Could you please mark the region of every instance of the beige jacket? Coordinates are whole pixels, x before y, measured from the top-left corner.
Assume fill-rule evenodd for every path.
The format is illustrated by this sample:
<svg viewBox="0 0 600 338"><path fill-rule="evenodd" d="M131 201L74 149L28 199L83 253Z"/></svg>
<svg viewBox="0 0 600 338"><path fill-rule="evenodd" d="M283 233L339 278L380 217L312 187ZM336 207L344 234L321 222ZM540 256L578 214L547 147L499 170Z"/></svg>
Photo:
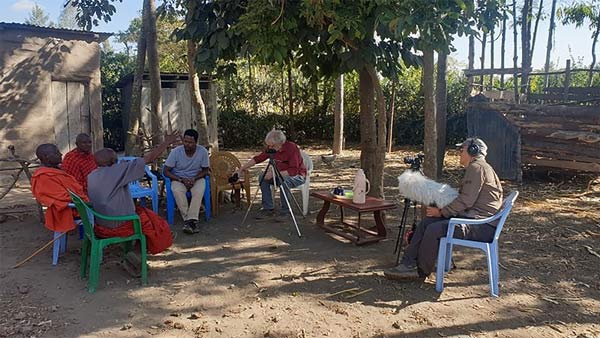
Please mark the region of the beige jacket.
<svg viewBox="0 0 600 338"><path fill-rule="evenodd" d="M493 168L486 162L484 158L475 158L469 165L462 180L459 196L448 205L441 210L443 216L447 218L455 217L474 218L485 218L494 215L501 208L503 197L503 192L501 183Z"/></svg>

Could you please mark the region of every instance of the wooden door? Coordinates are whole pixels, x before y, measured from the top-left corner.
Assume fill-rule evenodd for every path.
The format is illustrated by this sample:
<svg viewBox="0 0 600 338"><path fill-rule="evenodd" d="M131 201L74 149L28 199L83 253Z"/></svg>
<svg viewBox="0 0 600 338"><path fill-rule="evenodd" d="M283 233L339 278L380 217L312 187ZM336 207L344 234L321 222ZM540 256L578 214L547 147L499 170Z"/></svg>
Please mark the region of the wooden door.
<svg viewBox="0 0 600 338"><path fill-rule="evenodd" d="M90 113L89 90L87 83L80 82L52 81L51 93L52 101L51 108L53 112L54 120L54 129L55 141L61 152L64 154L75 147L75 139L78 134L83 132L90 134L91 126Z"/></svg>

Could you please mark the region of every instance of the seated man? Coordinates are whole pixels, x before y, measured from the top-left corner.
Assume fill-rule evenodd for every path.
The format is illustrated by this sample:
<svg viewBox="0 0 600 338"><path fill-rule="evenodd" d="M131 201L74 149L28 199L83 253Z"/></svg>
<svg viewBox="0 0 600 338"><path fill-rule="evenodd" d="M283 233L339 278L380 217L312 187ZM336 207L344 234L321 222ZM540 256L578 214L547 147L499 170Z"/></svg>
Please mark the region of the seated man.
<svg viewBox="0 0 600 338"><path fill-rule="evenodd" d="M178 208L184 221L183 231L188 234L199 233L198 219L201 205L205 190L205 177L209 172L209 157L206 148L197 144L199 136L197 130L189 129L184 132L183 139L183 145L174 148L170 153L165 163L164 174L172 180L171 188ZM186 194L189 190L192 196L189 205Z"/></svg>
<svg viewBox="0 0 600 338"><path fill-rule="evenodd" d="M291 201L290 189L304 184L307 171L300 150L296 144L286 140L285 134L280 130L273 129L265 136L265 142L267 149L251 159L236 171L238 174L251 167L266 160L271 156L274 160L277 168L283 177L284 185L285 188L280 190L281 200L280 198L281 207L280 216L286 217L289 212L288 206L283 195L284 191L287 193L288 201ZM262 209L256 217L259 219L273 215L274 211L273 196L272 198L271 187L274 183L273 176L273 171L269 169L264 175L260 177L261 183L260 187L262 194Z"/></svg>
<svg viewBox="0 0 600 338"><path fill-rule="evenodd" d="M426 216L418 225L410 243L406 249L399 265L384 272L386 277L390 279L413 279L424 278L434 271L438 253L439 239L446 236L449 221L451 217L472 218L484 218L489 217L497 213L502 204L503 195L501 183L493 168L485 160L487 146L480 138L469 138L461 144L460 164L467 168L462 181L459 196L444 208L427 207ZM453 237L470 240L492 242L496 224L486 224L484 225L465 225L457 226Z"/></svg>
<svg viewBox="0 0 600 338"><path fill-rule="evenodd" d="M67 205L72 202L68 190L74 192L87 201L89 201L82 187L75 178L59 168L61 161L62 155L56 145L52 144L42 144L36 148L36 155L40 161L42 166L36 170L31 179L31 186L32 192L37 201L47 208L45 215L45 225L49 230L59 232L66 232L75 228L74 217L76 213L75 209L72 209Z"/></svg>
<svg viewBox="0 0 600 338"><path fill-rule="evenodd" d="M129 182L141 179L145 176L145 165L154 161L171 144L179 139L178 134L166 135L162 143L143 157L130 161L117 162L117 154L111 149L105 148L101 149L94 154L98 168L88 176L88 196L95 211L107 216L120 216L136 214L140 216L142 231L146 236L148 251L152 254L160 253L169 247L172 243L172 237L168 223L152 211L140 206L136 207L129 191ZM133 234L132 222L121 223L114 221L109 221L98 218L94 230L96 235L101 238L116 237L125 237Z"/></svg>
<svg viewBox="0 0 600 338"><path fill-rule="evenodd" d="M75 143L77 147L65 154L62 163L62 169L76 179L82 186L85 192L87 193L87 177L91 172L97 168L92 151L92 141L89 135L82 132L81 134L77 135Z"/></svg>

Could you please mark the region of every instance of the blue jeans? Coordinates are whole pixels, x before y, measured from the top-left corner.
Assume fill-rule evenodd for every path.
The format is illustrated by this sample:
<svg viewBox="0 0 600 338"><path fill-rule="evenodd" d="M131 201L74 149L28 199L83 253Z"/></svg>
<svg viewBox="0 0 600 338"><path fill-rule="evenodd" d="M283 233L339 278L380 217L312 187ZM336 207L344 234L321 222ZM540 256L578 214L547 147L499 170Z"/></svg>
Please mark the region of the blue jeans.
<svg viewBox="0 0 600 338"><path fill-rule="evenodd" d="M284 190L287 194L288 200L292 206L293 201L289 189L294 188L301 185L305 183L305 177L301 175L297 175L295 176L288 176L284 177L284 186L280 190L280 194L281 212L285 213L289 212L288 206L285 202L284 195L283 196ZM263 179L262 174L260 178L262 181L261 186L260 186L262 194L262 206L263 210L273 210L274 208L271 187L274 184L273 179Z"/></svg>

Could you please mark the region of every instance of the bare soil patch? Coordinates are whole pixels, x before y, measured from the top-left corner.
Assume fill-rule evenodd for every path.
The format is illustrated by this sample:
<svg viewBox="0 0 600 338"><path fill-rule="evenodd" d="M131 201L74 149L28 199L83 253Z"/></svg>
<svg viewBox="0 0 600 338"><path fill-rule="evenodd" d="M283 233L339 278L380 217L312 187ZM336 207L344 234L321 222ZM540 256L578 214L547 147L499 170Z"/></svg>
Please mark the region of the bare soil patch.
<svg viewBox="0 0 600 338"><path fill-rule="evenodd" d="M51 251L44 252L17 270L11 267L51 238L51 233L41 226L34 211L19 217L8 217L0 226L0 337L362 337L600 337L600 215L600 180L593 175L574 176L529 176L523 185L504 182L505 193L517 189L521 194L500 239L501 273L500 298L490 298L486 270L481 252L459 249L455 259L458 268L449 274L442 295L434 291L435 276L423 283L401 283L385 279L381 271L394 263L393 250L401 208L387 214L388 239L359 248L314 226L315 216L321 206L319 201L311 199L310 214L304 220L298 212L303 238L298 238L291 222L257 221L250 217L245 226L240 224L244 213L229 204L197 234L190 236L181 232L181 221L173 229L178 233L173 247L163 254L150 257L149 287L142 287L119 266L120 251L119 247L105 251L98 292L87 294L86 282L78 278L80 242L75 234L70 235L68 249L55 268L51 264ZM310 189L331 189L338 185L351 188L355 170L359 167L359 151L348 150L329 167L319 159L326 149L310 148L315 166ZM397 199L396 177L406 168L401 159L412 151L400 149L389 155L386 164L385 189L387 199ZM456 153L451 151L448 156L443 180L455 186L462 175ZM24 184L0 208L5 209L21 204L28 209L33 204ZM244 162L253 152L239 150L236 154ZM329 218L340 212L332 207ZM258 211L259 197L253 209Z"/></svg>

